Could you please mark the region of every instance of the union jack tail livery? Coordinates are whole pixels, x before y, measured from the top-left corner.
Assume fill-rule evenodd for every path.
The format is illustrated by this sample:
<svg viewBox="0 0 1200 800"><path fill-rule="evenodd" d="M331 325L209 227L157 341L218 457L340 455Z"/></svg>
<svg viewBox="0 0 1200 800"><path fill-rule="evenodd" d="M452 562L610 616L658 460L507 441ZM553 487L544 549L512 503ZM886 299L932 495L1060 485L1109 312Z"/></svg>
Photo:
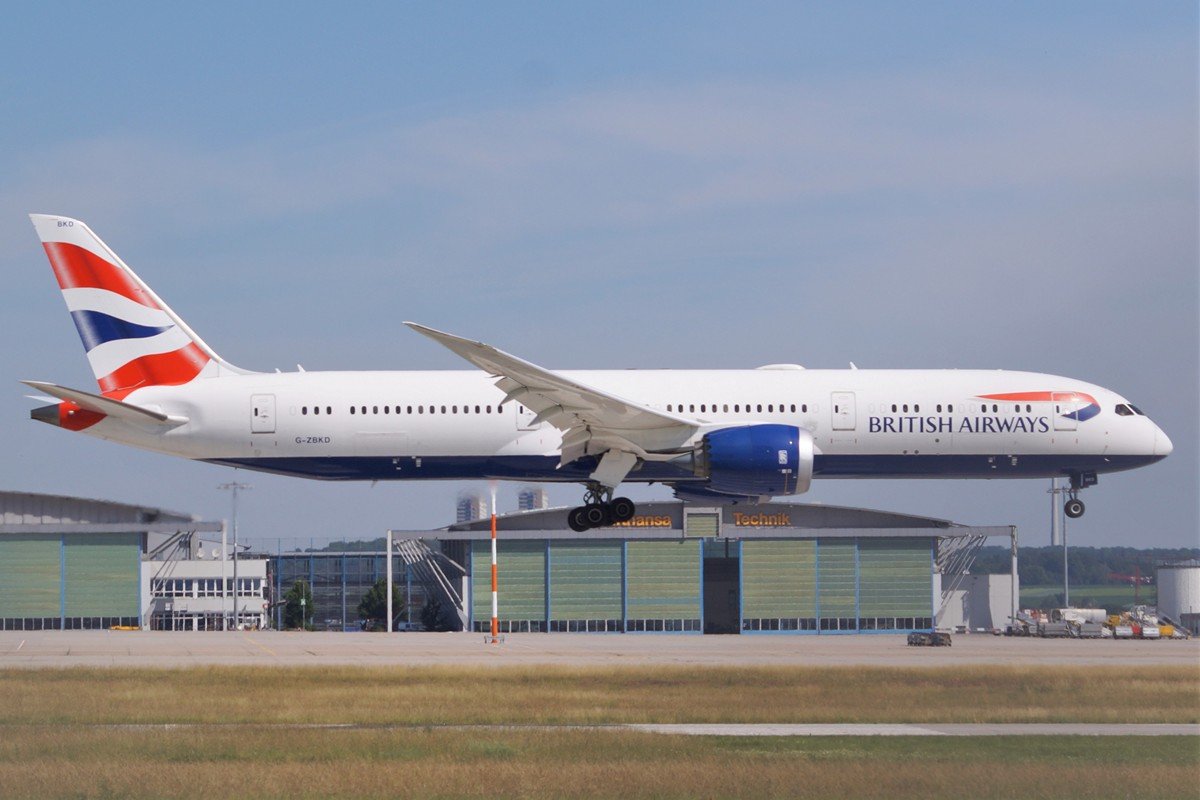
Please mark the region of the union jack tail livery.
<svg viewBox="0 0 1200 800"><path fill-rule="evenodd" d="M67 217L30 214L77 329L102 395L119 401L135 390L149 386L171 386L185 384L199 377L214 377L223 369L238 375L244 372L224 362L84 223Z"/></svg>

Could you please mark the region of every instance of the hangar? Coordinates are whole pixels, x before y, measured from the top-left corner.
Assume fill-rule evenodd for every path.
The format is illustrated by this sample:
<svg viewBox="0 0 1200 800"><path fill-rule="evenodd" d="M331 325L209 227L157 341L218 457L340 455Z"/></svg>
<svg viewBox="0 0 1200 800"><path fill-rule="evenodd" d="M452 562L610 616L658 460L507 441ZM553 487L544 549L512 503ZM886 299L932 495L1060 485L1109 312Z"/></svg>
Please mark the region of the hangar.
<svg viewBox="0 0 1200 800"><path fill-rule="evenodd" d="M578 534L568 526L568 509L548 509L498 517L499 623L503 632L654 632L776 634L843 634L897 632L936 627L946 610L962 603L962 585L976 552L989 537L1002 536L1017 542L1013 526L964 526L941 520L865 509L786 503L705 508L675 502L639 503L637 516L627 522ZM490 629L490 519L455 524L440 531L391 531L402 549L424 541L458 572L448 583L461 582L461 592L450 591L465 626L478 632ZM1005 621L1016 609L1016 564L1014 560L1008 608L1001 615Z"/></svg>
<svg viewBox="0 0 1200 800"><path fill-rule="evenodd" d="M189 602L213 605L207 616L223 617L220 597L228 592L228 561L209 547L206 562L200 561L200 539L192 534L223 532L223 523L200 521L191 516L151 507L56 495L0 491L0 630L21 630L149 627L164 615L180 617ZM266 563L248 563L243 568L244 576L259 574L257 602L244 599L243 604L261 615ZM187 613L190 627L203 615L192 609ZM243 594L248 597L254 578L246 577L251 582Z"/></svg>

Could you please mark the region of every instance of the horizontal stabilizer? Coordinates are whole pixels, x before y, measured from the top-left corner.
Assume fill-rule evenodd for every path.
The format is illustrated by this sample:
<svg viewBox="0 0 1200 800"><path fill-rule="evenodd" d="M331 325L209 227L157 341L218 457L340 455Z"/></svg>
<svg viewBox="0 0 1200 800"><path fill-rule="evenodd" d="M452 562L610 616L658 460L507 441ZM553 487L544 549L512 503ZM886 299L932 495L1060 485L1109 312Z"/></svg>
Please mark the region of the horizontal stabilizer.
<svg viewBox="0 0 1200 800"><path fill-rule="evenodd" d="M38 391L59 399L72 403L81 408L110 417L143 424L148 423L171 427L183 424L188 421L186 417L168 415L132 404L84 391L68 388L45 382L25 380L21 382Z"/></svg>

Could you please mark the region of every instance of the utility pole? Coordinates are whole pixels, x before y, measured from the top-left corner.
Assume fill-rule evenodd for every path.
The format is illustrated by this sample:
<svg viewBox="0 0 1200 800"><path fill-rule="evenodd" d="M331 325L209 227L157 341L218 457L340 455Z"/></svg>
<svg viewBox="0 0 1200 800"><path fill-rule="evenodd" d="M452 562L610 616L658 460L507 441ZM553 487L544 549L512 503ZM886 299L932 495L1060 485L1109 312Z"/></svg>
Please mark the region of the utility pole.
<svg viewBox="0 0 1200 800"><path fill-rule="evenodd" d="M238 497L240 491L252 489L252 485L235 482L228 482L218 486L218 490L229 490L232 494L232 518L233 540L233 587L234 607L233 626L236 631L238 627L238 622L240 615L238 599L239 595L238 586L238 552L239 548L238 535Z"/></svg>

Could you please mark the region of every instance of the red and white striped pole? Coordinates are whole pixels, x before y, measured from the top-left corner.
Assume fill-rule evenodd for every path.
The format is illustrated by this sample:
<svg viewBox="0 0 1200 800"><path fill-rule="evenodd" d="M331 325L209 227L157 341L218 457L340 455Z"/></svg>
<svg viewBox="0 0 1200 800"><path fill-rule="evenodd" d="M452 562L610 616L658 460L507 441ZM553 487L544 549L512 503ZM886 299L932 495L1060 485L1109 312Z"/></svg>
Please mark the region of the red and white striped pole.
<svg viewBox="0 0 1200 800"><path fill-rule="evenodd" d="M491 589L492 593L491 634L491 644L499 644L498 615L498 581L497 558L497 520L496 497L496 488L494 484L491 488L491 523L490 527L491 535Z"/></svg>

